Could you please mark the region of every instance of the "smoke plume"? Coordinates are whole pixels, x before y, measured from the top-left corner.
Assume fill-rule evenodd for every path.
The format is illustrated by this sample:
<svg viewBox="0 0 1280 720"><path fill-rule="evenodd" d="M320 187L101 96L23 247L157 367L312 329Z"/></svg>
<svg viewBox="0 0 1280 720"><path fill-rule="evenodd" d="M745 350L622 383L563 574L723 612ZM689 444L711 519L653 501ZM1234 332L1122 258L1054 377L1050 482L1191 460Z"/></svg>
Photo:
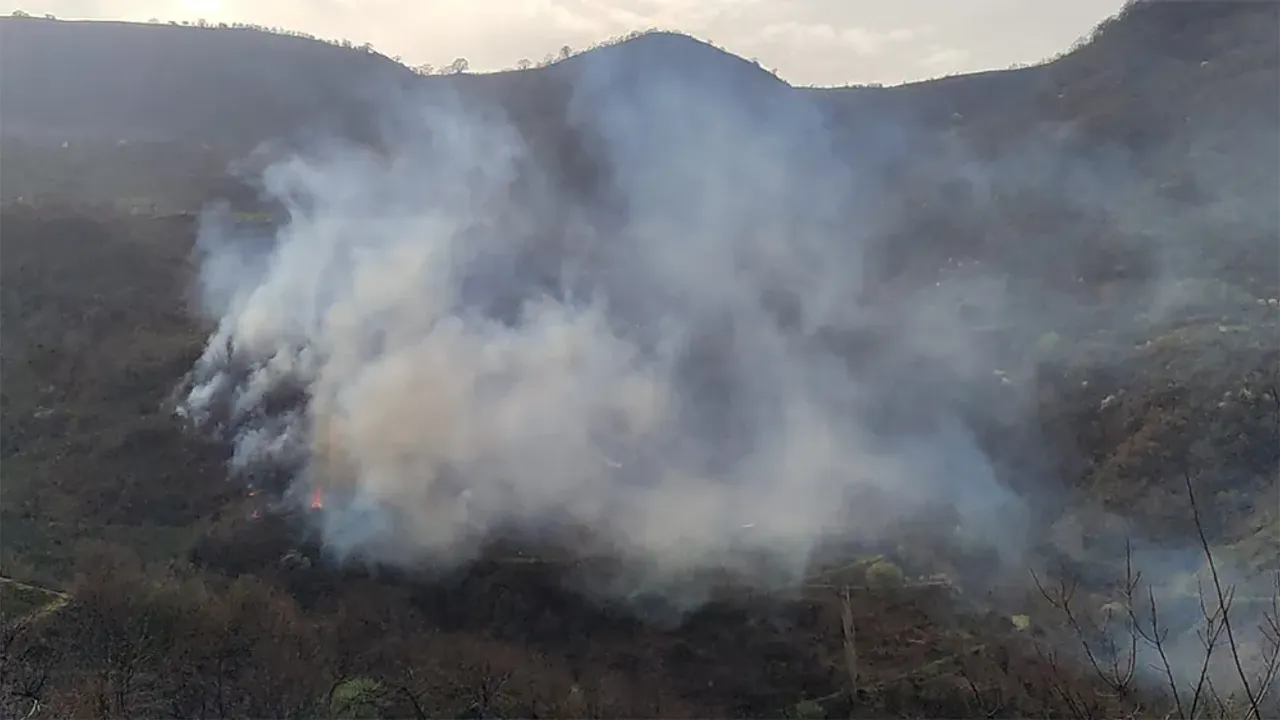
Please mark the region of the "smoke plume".
<svg viewBox="0 0 1280 720"><path fill-rule="evenodd" d="M959 280L888 315L860 303L864 241L869 230L858 219L859 176L835 155L818 111L809 103L743 105L741 89L659 73L620 93L605 62L575 77L569 119L608 167L604 202L583 203L535 159L520 133L499 110L445 96L413 100L383 152L333 143L270 165L261 178L267 195L287 210L288 220L272 238L256 236L211 213L200 230L205 306L219 325L192 374L183 412L196 422L218 425L234 437L234 469L289 468L300 497L323 487L322 531L331 550L397 563L446 566L467 560L501 532L577 528L657 579L708 568L733 568L752 581L774 584L797 581L815 548L828 539L875 541L893 524L944 507L976 541L1012 558L1021 551L1022 502L1000 485L970 431L947 405L964 379L991 373L980 344L960 327L952 297L999 305L1004 299L988 281ZM822 337L833 332L878 332L876 356L856 366ZM909 358L915 365L910 386L896 367Z"/></svg>
<svg viewBox="0 0 1280 720"><path fill-rule="evenodd" d="M1169 198L1144 177L1132 153L1112 146L1082 150L1068 124L1029 134L996 156L969 148L959 135L893 124L868 112L852 134L834 135L815 98L738 68L681 56L678 38L647 65L616 52L593 53L549 69L548 108L535 123L443 83L388 103L384 140L377 149L332 141L275 158L260 175L264 196L284 210L285 222L265 233L210 211L200 227L203 301L217 328L188 380L180 411L198 425L218 428L233 440L232 471L251 482L283 473L298 504L324 498L313 518L330 552L416 568L458 566L509 534L556 541L623 560L625 575L609 591L686 587L692 574L720 570L765 587L794 586L826 545L891 545L921 531L1021 573L1037 515L1054 494L1029 418L1037 365L1079 349L1060 339L1103 328L1115 342L1093 352L1102 364L1122 362L1159 321L1188 305L1236 302L1181 277L1218 266L1201 238L1229 209L1222 197L1197 204ZM885 179L895 165L926 176L920 187L964 190L904 199ZM1083 306L1078 297L1085 276L1126 280L1103 308ZM896 285L886 269L930 265L943 264ZM1188 186L1206 187L1224 171L1207 163L1204 177L1188 172ZM993 426L1023 433L1000 436L1006 458L989 456ZM1255 212L1240 222L1268 233L1273 213ZM947 260L991 248L991 263Z"/></svg>
<svg viewBox="0 0 1280 720"><path fill-rule="evenodd" d="M378 149L331 142L273 160L260 175L265 197L285 210L286 221L267 232L238 225L225 213L207 212L199 234L204 308L218 325L184 387L182 415L233 440L232 472L252 483L282 473L297 503L324 496L313 517L329 552L415 568L455 568L503 537L546 538L621 560L626 571L605 588L621 595L656 588L687 603L702 599L688 578L708 570L771 588L795 586L824 546L888 545L922 528L1004 568L1023 569L1032 543L1069 544L1033 530L1039 509L1054 492L1031 461L1011 471L985 450L992 425L1026 432L1002 440L1010 456L1037 456L1026 382L1040 364L1083 349L1059 338L1102 329L1112 342L1089 350L1103 366L1131 358L1156 324L1190 307L1235 313L1256 301L1226 286L1183 280L1250 263L1257 237L1276 236L1274 205L1219 187L1257 155L1209 153L1212 137L1194 139L1206 156L1188 172L1185 185L1209 198L1189 202L1150 185L1131 153L1110 146L1074 153L1069 124L1027 136L998 157L981 156L956 135L921 132L868 116L857 141L833 135L813 96L695 62L652 63L639 76L615 54L600 51L550 68L568 91L554 137L488 102L452 93L442 81L429 95L397 98ZM1152 595L1167 603L1173 624L1196 625L1184 581L1204 562L1199 547L1151 541L1137 548ZM884 268L913 266L909 252L997 247L998 263L950 262L921 282L893 285ZM964 198L901 198L885 190L885 174L901 152L932 186L961 186ZM1180 682L1197 672L1192 633L1165 647ZM1082 306L1077 296L1086 275L1120 288L1104 308ZM1238 240L1211 246L1202 239L1218 230Z"/></svg>

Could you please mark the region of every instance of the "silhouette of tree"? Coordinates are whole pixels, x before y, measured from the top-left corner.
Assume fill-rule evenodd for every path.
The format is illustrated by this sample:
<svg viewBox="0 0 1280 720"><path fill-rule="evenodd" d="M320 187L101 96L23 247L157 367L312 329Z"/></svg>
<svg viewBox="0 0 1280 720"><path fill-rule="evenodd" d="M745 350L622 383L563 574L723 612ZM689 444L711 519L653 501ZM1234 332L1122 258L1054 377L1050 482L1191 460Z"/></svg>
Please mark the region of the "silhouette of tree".
<svg viewBox="0 0 1280 720"><path fill-rule="evenodd" d="M461 74L467 72L469 68L469 62L466 58L460 57L452 62L445 70L450 74Z"/></svg>

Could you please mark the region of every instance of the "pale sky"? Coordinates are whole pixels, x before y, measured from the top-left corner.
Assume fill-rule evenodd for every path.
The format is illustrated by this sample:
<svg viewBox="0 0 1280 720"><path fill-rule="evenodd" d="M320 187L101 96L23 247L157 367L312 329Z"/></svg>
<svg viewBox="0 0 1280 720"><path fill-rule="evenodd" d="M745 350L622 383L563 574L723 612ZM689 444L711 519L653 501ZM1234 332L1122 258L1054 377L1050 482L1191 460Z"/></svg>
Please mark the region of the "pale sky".
<svg viewBox="0 0 1280 720"><path fill-rule="evenodd" d="M577 49L610 37L652 27L683 32L710 41L738 55L756 59L794 85L840 85L878 82L887 84L1039 61L1064 49L1122 6L1124 0L18 0L0 0L0 15L20 9L35 15L50 13L64 19L179 20L250 23L284 27L323 37L371 43L381 52L410 64L446 65L458 56L467 58L473 73L509 68L523 57L535 61L565 45Z"/></svg>

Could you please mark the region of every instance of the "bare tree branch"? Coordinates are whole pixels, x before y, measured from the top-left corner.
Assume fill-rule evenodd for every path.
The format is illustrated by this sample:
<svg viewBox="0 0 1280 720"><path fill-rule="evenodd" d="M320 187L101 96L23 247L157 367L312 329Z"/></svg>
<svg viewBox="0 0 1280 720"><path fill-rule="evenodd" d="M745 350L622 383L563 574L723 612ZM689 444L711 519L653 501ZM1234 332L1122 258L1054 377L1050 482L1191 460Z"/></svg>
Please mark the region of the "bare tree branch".
<svg viewBox="0 0 1280 720"><path fill-rule="evenodd" d="M1189 470L1184 467L1183 476L1199 541L1209 567L1214 588L1222 613L1222 622L1226 635L1229 649L1237 674L1250 707L1251 716L1258 720L1262 720L1261 710L1243 667L1231 622L1228 599L1230 591L1224 591L1215 559L1206 535Z"/></svg>

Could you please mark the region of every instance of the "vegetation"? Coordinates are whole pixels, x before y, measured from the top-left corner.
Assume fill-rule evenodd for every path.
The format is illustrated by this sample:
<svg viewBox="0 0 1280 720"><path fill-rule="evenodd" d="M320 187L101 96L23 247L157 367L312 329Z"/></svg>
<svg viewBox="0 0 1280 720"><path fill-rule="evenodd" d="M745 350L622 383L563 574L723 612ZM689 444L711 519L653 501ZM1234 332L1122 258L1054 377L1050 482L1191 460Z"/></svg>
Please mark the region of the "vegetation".
<svg viewBox="0 0 1280 720"><path fill-rule="evenodd" d="M1280 88L1280 48L1271 4L1176 3L1130 8L1072 51L1043 66L896 88L784 91L792 98L818 98L835 131L865 157L869 144L854 117L900 120L921 131L915 154L884 160L885 196L900 204L894 237L878 238L866 268L885 294L969 267L1024 269L1023 282L1074 294L1087 310L1011 343L1008 369L993 375L993 399L1008 380L1034 387L1032 407L1014 423L975 427L1003 482L1020 491L1042 490L1043 542L1030 553L1035 575L1000 586L953 536L922 526L908 544L819 568L795 596L766 596L729 589L675 627L656 626L574 592L579 565L563 549L495 548L473 565L443 578L328 561L293 516L255 515L255 499L224 480L228 447L182 434L167 410L171 389L201 350L209 328L189 310L196 208L208 197L232 198L242 222L271 223L252 190L222 171L244 149L347 98L341 83L290 96L297 106L246 114L231 136L200 116L167 110L201 74L138 95L139 107L159 117L121 144L128 117L101 113L97 136L14 132L5 138L0 255L0 462L0 713L7 717L922 717L1275 717L1278 648L1275 542L1280 541L1280 366L1275 231L1265 214L1251 223L1206 224L1178 240L1197 250L1161 318L1129 318L1133 305L1113 301L1155 275L1147 251L1175 235L1132 226L1129 216L1092 217L1073 204L1070 183L1014 183L1004 168L1049 128L1071 121L1073 157L1122 147L1140 170L1125 179L1179 207L1209 193L1256 211L1277 183L1250 132L1235 144L1206 129L1225 119L1267 120L1258 92ZM411 82L450 82L500 99L564 186L589 193L599 172L585 139L565 129L565 89L552 70L440 79L418 67ZM304 43L277 47L287 83L380 58L370 47L346 43L338 61ZM65 106L49 101L13 126L6 95L5 132L44 124L62 133L95 96L82 86ZM997 167L987 188L960 185L942 150L959 137ZM1171 570L1139 538L1163 547L1189 537L1197 567ZM203 33L225 57L242 51L245 26ZM1217 161L1241 175L1204 173L1174 189L1189 151L1207 168ZM214 101L246 108L247 83ZM164 32L171 28L106 26L104 32Z"/></svg>

